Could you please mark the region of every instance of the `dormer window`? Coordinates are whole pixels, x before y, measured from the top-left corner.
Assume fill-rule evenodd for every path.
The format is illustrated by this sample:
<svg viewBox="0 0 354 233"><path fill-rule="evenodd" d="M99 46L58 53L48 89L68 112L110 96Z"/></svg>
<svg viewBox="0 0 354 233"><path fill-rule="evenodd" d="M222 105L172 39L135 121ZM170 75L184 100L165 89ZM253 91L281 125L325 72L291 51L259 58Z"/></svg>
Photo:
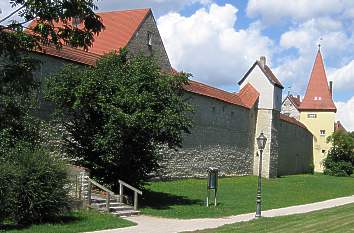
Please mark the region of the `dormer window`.
<svg viewBox="0 0 354 233"><path fill-rule="evenodd" d="M151 32L147 32L147 44L148 46L152 46L152 33Z"/></svg>

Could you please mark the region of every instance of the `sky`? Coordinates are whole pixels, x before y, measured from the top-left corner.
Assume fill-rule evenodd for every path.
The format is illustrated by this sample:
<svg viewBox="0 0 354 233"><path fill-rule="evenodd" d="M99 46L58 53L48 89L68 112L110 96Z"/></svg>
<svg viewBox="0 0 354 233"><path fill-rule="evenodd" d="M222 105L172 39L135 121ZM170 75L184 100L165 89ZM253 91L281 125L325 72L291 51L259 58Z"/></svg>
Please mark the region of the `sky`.
<svg viewBox="0 0 354 233"><path fill-rule="evenodd" d="M237 83L247 71L252 64L261 56L266 56L267 63L284 86L283 94L304 95L319 44L321 44L321 51L325 65L328 79L333 81L333 97L338 110L336 117L349 131L354 131L354 0L294 0L290 1L278 0L111 0L97 0L98 11L108 11L139 8L152 8L159 30L172 65L176 69L188 72L193 75L192 79L229 91L238 91ZM12 10L7 0L1 0L0 7L2 11L1 18Z"/></svg>

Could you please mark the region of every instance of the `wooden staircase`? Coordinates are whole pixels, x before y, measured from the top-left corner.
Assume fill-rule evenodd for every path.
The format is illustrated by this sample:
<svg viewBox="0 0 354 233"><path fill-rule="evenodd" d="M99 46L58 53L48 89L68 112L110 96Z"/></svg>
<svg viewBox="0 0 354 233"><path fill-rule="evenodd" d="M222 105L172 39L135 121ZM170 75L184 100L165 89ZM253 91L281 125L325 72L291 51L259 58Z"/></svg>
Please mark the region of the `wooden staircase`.
<svg viewBox="0 0 354 233"><path fill-rule="evenodd" d="M97 209L98 211L111 213L117 216L124 217L135 215L137 215L141 212L138 209L138 194L142 196L142 191L141 191L130 185L121 180L118 180L120 189L119 190L119 194L115 194L115 193L104 186L93 180L86 175L79 178L75 177L76 181L74 195L77 199L84 200L86 207L91 208ZM127 195L124 195L124 187L130 189L134 194L131 202Z"/></svg>
<svg viewBox="0 0 354 233"><path fill-rule="evenodd" d="M124 217L126 217L134 215L137 215L141 212L137 210L134 210L134 207L123 203L116 200L115 199L111 199L110 201L109 212L117 216ZM91 199L91 207L96 209L102 212L104 212L108 211L106 200L106 199L99 196L92 196Z"/></svg>

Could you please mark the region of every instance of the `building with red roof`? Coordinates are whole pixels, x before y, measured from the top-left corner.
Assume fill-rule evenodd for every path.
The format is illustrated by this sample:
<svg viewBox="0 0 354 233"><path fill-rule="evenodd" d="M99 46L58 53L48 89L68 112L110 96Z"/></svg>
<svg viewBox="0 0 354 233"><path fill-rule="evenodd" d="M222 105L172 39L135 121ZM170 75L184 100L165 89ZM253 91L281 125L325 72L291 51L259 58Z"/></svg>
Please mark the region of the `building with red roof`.
<svg viewBox="0 0 354 233"><path fill-rule="evenodd" d="M289 116L293 116L306 126L313 135L313 146L314 166L316 172L323 172L322 162L331 146L331 144L327 142L327 137L331 135L335 130L344 128L341 124L335 123L335 114L337 110L332 97L332 82L328 83L323 58L320 49L318 49L310 76L305 94L301 102L299 95L296 99L291 95L287 96L282 105L282 113L283 113Z"/></svg>
<svg viewBox="0 0 354 233"><path fill-rule="evenodd" d="M192 80L185 86L183 94L185 98L194 108L194 112L191 116L194 122L194 126L191 130L191 134L185 134L182 147L179 151L164 151L160 165L164 168L159 175L163 177L186 177L205 176L208 167L220 167L220 175L236 175L257 174L259 161L256 139L261 132L269 139L264 151L263 170L262 176L268 177L309 172L309 165L312 160L312 135L304 125L296 119L286 115L280 114L283 85L266 63L266 58L262 57L255 61L239 82L240 88L239 93L232 93ZM118 52L122 48L127 48L130 56L134 56L140 53L154 58L160 66L162 71L176 73L177 71L172 68L153 15L150 9L129 10L97 13L101 18L105 28L99 35L95 35L92 46L86 51L82 49L65 46L59 50L51 46L43 46L42 50L34 51L34 56L38 57L42 62L40 69L36 71L36 75L40 77L59 71L63 65L71 63L87 66L95 66L96 62L104 55L111 52ZM35 27L37 22L33 21L28 28ZM80 28L80 21L75 20L76 26Z"/></svg>

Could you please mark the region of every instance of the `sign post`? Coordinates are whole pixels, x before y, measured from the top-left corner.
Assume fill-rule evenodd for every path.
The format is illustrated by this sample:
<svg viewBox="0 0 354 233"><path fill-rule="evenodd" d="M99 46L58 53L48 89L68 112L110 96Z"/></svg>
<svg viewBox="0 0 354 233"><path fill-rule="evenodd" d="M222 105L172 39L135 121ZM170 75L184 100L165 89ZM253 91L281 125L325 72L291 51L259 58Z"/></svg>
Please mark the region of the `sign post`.
<svg viewBox="0 0 354 233"><path fill-rule="evenodd" d="M211 189L212 190L214 191L214 206L218 205L217 204L217 198L218 180L218 168L214 168L210 167L208 169L208 178L207 191L206 206L209 207L209 202Z"/></svg>

